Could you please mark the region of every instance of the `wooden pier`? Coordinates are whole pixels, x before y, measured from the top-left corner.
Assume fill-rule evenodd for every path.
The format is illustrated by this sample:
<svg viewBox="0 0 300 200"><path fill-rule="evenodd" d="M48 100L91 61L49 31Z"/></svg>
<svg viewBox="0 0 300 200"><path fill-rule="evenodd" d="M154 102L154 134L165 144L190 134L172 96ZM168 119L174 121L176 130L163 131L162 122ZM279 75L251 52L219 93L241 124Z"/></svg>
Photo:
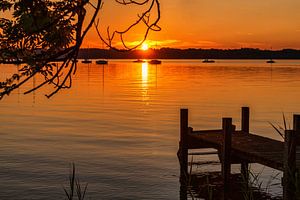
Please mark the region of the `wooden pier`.
<svg viewBox="0 0 300 200"><path fill-rule="evenodd" d="M232 118L222 118L222 129L216 130L193 130L193 128L188 126L188 109L181 109L180 114L180 140L178 154L180 165L181 198L187 195L185 191L187 185L188 169L188 161L189 149L196 149L211 148L216 149L220 159L224 190L223 193L223 199L229 199L230 187L231 164L241 164L241 172L242 176L248 179L249 177L248 163L258 163L284 172L282 181L283 189L283 200L291 200L296 199L296 185L295 187L296 174L299 174L300 164L300 115L294 115L293 130L285 130L285 135L284 142L279 141L264 137L254 133L250 133L249 128L249 116L250 112L248 107L243 107L241 114L241 130L235 130L236 126L232 124Z"/></svg>

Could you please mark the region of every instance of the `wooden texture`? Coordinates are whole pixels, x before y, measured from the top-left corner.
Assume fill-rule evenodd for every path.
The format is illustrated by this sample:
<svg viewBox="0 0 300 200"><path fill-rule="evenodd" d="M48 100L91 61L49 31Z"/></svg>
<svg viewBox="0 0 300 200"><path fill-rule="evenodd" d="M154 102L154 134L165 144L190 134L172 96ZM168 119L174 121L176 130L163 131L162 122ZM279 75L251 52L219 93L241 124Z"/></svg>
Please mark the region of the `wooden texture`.
<svg viewBox="0 0 300 200"><path fill-rule="evenodd" d="M295 157L296 161L295 160L296 164L296 167L299 171L300 169L300 115L294 115L293 118L293 130L295 131L296 137L296 153Z"/></svg>
<svg viewBox="0 0 300 200"><path fill-rule="evenodd" d="M256 134L250 133L249 128L249 123L250 113L248 107L242 107L241 124L241 130L236 132L234 124L232 126L232 118L223 118L222 125L222 129L212 130L205 130L195 131L191 128L188 127L188 109L181 109L180 132L180 146L179 155L180 159L181 175L187 176L188 172L188 149L213 148L217 150L219 155L222 167L222 173L224 184L224 199L227 199L227 195L230 190L230 178L231 164L241 163L241 171L245 178L248 178L248 163L258 163L278 170L283 171L283 195L284 200L291 200L295 199L295 175L297 170L300 171L300 115L294 115L293 122L293 130L285 130L285 141L283 142L264 137ZM203 155L212 154L215 152L210 152L206 153L191 153L191 155Z"/></svg>
<svg viewBox="0 0 300 200"><path fill-rule="evenodd" d="M294 200L295 198L294 194L295 188L294 189L295 173L295 139L294 141L295 136L295 132L292 130L286 130L285 133L284 152L284 160L283 181L283 200Z"/></svg>
<svg viewBox="0 0 300 200"><path fill-rule="evenodd" d="M223 135L222 156L222 163L221 161L222 167L222 171L224 190L224 199L228 199L228 198L230 191L230 183L231 163L231 150L232 130L233 129L232 122L232 118L223 118L222 123L223 130L222 131Z"/></svg>
<svg viewBox="0 0 300 200"><path fill-rule="evenodd" d="M241 118L241 129L245 134L249 134L250 118L250 111L249 107L242 107ZM241 173L246 183L247 182L248 184L249 176L249 166L248 162L244 161L242 161L241 164ZM248 188L248 185L247 186Z"/></svg>
<svg viewBox="0 0 300 200"><path fill-rule="evenodd" d="M299 171L300 169L300 145L297 145L296 150L296 167Z"/></svg>
<svg viewBox="0 0 300 200"><path fill-rule="evenodd" d="M181 109L180 112L180 138L178 156L180 164L180 199L185 200L187 199L187 192L188 168L188 109Z"/></svg>
<svg viewBox="0 0 300 200"><path fill-rule="evenodd" d="M283 157L284 143L282 142L267 138L262 136L256 135L250 133L246 134L242 131L236 131L232 134L231 151L232 156L233 156L250 163L259 163L265 165L269 167L283 171ZM222 149L223 134L221 130L216 130L214 131L193 131L189 136L189 140L193 140L196 144L198 141L198 148L204 148L200 145L204 143L206 147L213 148L220 150Z"/></svg>
<svg viewBox="0 0 300 200"><path fill-rule="evenodd" d="M180 112L180 143L179 156L181 172L181 183L186 182L186 180L188 172L188 109L181 109Z"/></svg>

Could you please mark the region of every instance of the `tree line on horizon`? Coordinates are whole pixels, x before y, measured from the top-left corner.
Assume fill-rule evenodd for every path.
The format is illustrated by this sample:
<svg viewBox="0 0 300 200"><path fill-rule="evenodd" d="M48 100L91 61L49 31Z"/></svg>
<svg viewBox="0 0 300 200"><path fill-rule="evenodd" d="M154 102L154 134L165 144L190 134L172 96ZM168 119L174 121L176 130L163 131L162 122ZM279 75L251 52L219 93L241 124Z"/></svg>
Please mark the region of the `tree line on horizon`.
<svg viewBox="0 0 300 200"><path fill-rule="evenodd" d="M91 48L85 48L79 50L78 58L81 59L85 58L92 59L104 58L107 59L300 59L300 50L293 49L271 50L264 50L253 48L229 49L197 49L193 48L185 49L167 48L155 49L150 49L146 51L140 50L134 50L125 52L121 51L103 49Z"/></svg>

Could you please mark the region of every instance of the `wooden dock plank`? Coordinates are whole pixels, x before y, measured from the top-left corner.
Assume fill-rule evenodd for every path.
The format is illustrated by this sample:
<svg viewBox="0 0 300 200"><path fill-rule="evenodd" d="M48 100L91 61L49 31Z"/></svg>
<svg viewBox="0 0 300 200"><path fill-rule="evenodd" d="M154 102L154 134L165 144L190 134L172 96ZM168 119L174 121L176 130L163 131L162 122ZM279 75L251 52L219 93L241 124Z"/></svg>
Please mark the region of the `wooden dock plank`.
<svg viewBox="0 0 300 200"><path fill-rule="evenodd" d="M241 127L241 131L235 131L235 127L232 123L232 118L222 118L222 130L207 130L195 131L190 127L188 125L187 115L181 121L186 123L181 123L181 130L180 134L181 138L180 143L181 144L178 152L181 170L183 166L187 167L188 150L190 149L213 148L217 150L222 167L223 183L224 192L223 193L223 199L227 199L226 196L230 188L230 174L231 164L241 164L241 175L248 180L248 163L258 163L278 170L283 171L283 199L286 200L295 199L295 195L293 181L297 179L296 171L300 169L300 115L293 115L293 130L285 130L284 142L278 141L255 134L249 132L249 107L242 107ZM202 153L192 153L192 155L202 155ZM187 109L180 109L187 112Z"/></svg>
<svg viewBox="0 0 300 200"><path fill-rule="evenodd" d="M241 131L235 131L232 135L232 155L246 161L253 163L259 163L270 167L279 170L283 170L283 155L284 143L282 142L267 138L262 136L251 134L245 134ZM199 144L198 148L200 148L201 144L206 144L205 148L209 147L221 150L222 146L223 137L222 130L214 130L212 131L193 131L189 136L192 141Z"/></svg>

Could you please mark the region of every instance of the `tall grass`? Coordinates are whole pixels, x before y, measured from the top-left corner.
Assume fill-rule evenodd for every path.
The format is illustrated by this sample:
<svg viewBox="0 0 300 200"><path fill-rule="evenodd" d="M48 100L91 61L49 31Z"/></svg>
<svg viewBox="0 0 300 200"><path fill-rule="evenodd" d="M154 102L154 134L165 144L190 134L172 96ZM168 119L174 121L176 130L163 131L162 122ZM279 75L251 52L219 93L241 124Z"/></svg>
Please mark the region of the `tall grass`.
<svg viewBox="0 0 300 200"><path fill-rule="evenodd" d="M277 125L277 127L273 124L269 122L269 123L282 138L285 139L285 131L287 130L291 130L290 122L287 127L287 119L283 112L282 116L283 120L283 126ZM291 177L293 177L292 184L295 191L293 191L295 194L296 200L300 200L300 169L296 169L295 174L296 175ZM288 172L291 173L293 172Z"/></svg>
<svg viewBox="0 0 300 200"><path fill-rule="evenodd" d="M269 123L275 130L277 134L279 134L282 138L283 140L284 138L285 132L286 130L290 130L291 128L291 126L289 122L287 127L287 119L284 113L282 113L283 122L283 126L279 125L277 125L277 126L270 122Z"/></svg>
<svg viewBox="0 0 300 200"><path fill-rule="evenodd" d="M271 196L270 191L270 187L273 186L280 184L281 183L275 183L273 182L278 181L279 177L279 176L281 173L279 172L269 178L265 184L265 186L262 185L264 185L261 177L264 170L264 168L260 171L257 173L252 172L250 167L249 166L247 173L247 177L246 177L242 175L242 186L241 190L243 197L244 200L256 200L257 196L255 193L257 194L260 193L261 195L270 196ZM264 199L263 196L262 199Z"/></svg>
<svg viewBox="0 0 300 200"><path fill-rule="evenodd" d="M78 200L84 200L85 198L88 186L88 184L87 182L83 188L80 182L79 178L76 177L76 170L75 165L76 164L72 163L72 170L70 171L68 188L64 187L63 186L64 193L65 191L66 200L75 200L75 198L76 196Z"/></svg>

